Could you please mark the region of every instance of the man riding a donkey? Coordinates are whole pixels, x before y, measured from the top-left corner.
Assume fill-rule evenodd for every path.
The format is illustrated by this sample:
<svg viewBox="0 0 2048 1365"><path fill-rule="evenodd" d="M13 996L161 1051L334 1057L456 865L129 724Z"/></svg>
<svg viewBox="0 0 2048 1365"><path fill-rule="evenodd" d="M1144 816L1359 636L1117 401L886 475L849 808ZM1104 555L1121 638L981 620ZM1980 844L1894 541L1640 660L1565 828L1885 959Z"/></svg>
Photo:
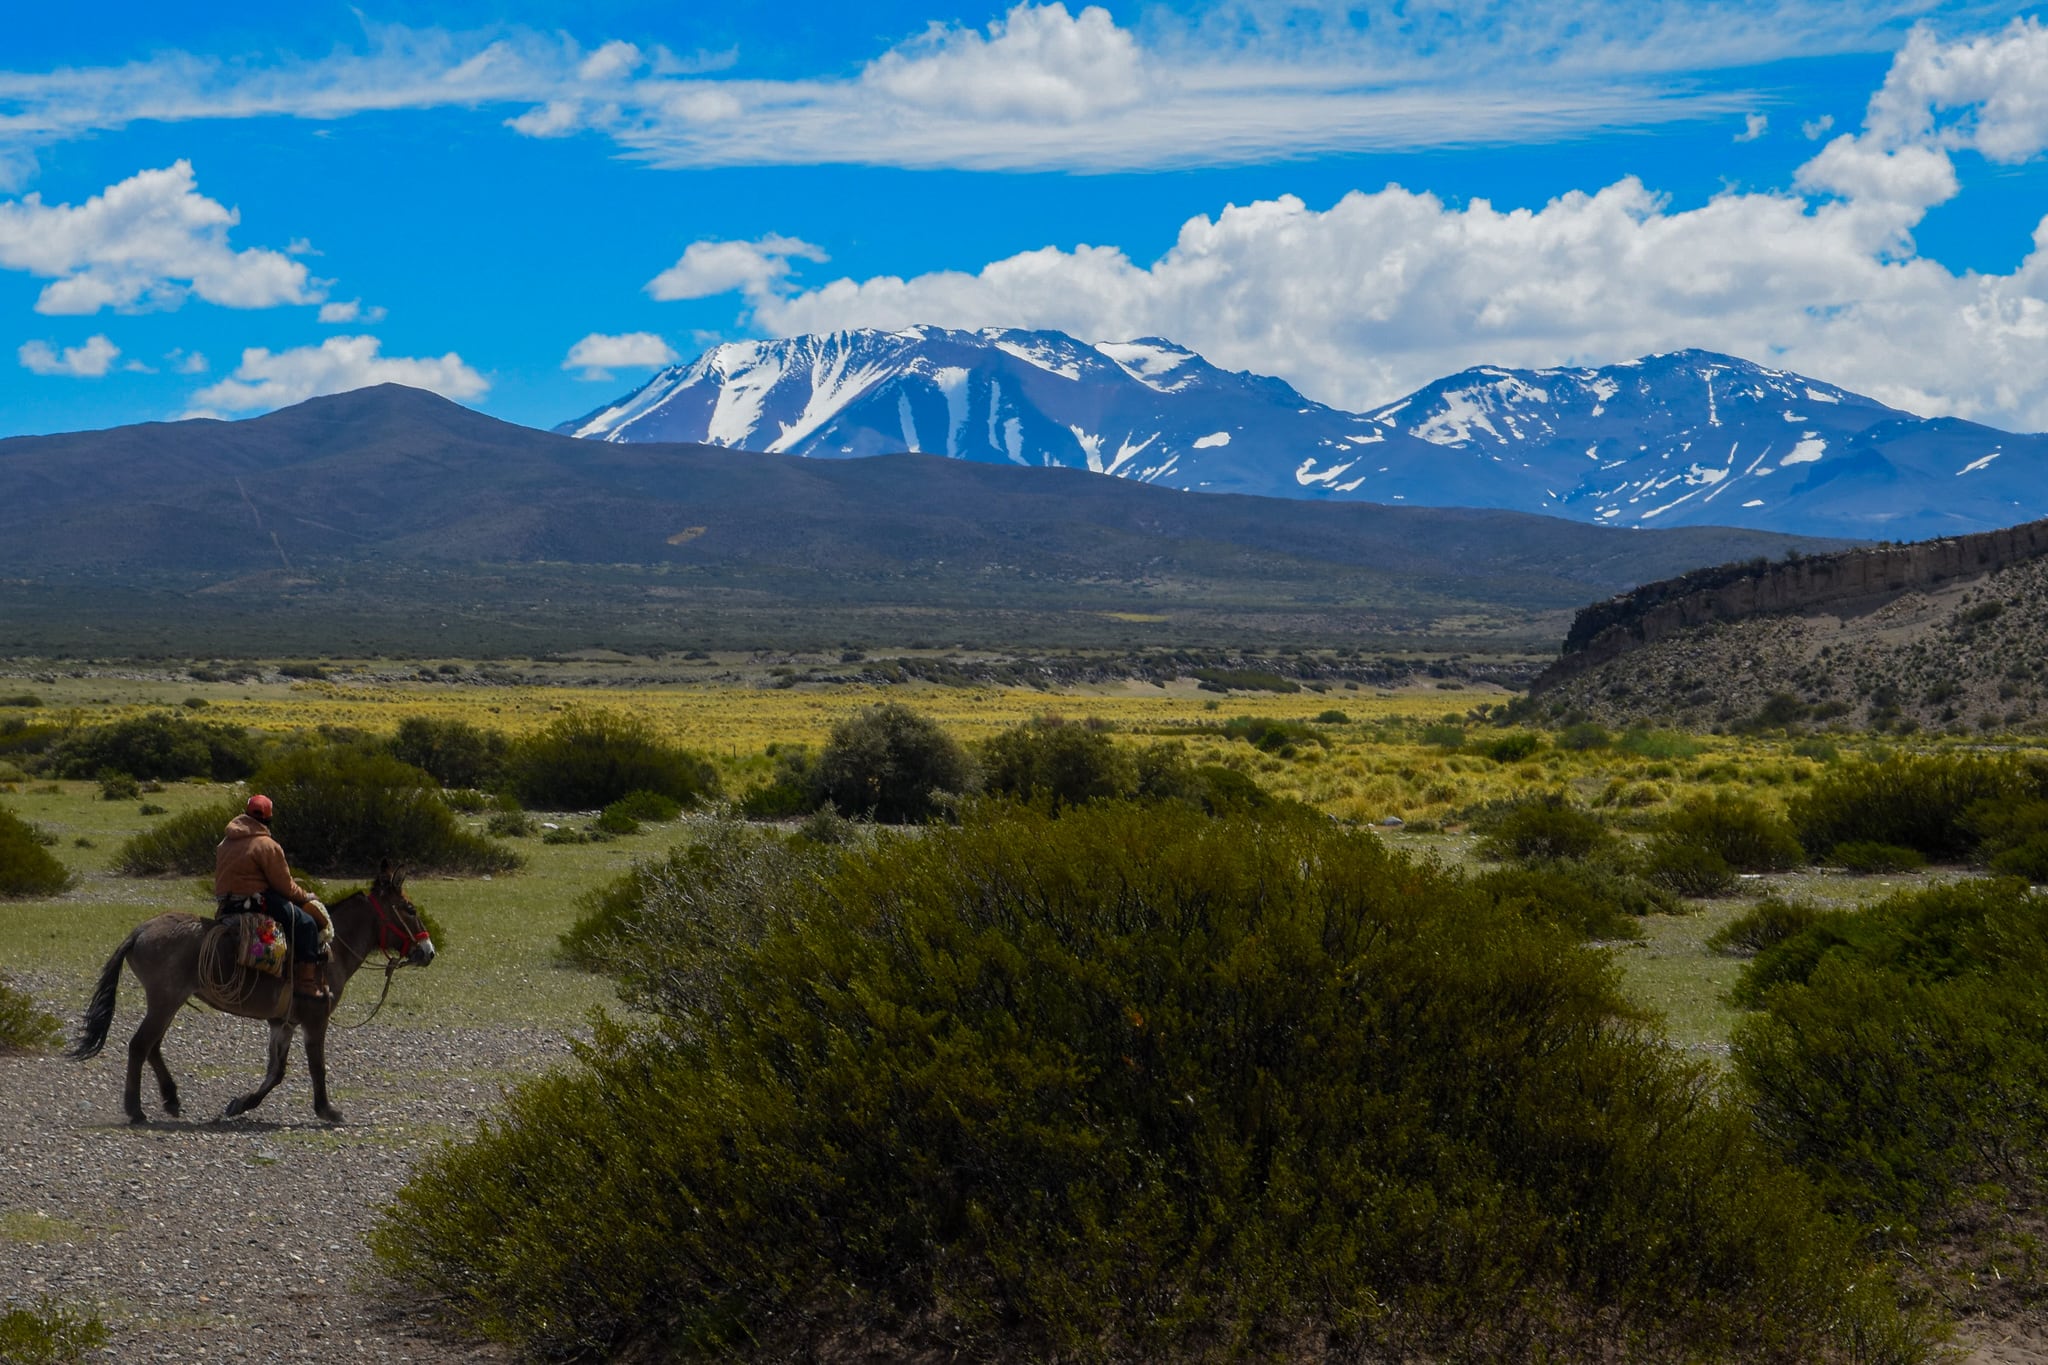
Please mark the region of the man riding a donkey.
<svg viewBox="0 0 2048 1365"><path fill-rule="evenodd" d="M266 913L288 929L295 968L295 994L310 1001L331 1001L326 978L326 965L334 933L331 918L321 900L294 882L282 848L269 831L275 808L269 796L258 794L250 796L244 813L226 825L224 837L217 847L214 890L219 918L240 913Z"/></svg>

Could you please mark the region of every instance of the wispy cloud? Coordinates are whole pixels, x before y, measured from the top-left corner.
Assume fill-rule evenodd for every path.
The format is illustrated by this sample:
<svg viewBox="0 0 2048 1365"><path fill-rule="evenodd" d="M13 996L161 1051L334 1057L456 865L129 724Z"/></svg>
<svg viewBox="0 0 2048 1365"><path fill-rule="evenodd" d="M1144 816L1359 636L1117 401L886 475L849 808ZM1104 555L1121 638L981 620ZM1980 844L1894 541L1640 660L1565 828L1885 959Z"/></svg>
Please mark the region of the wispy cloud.
<svg viewBox="0 0 2048 1365"><path fill-rule="evenodd" d="M1963 415L2037 431L2048 427L2048 217L2034 231L2032 252L2009 274L1953 271L1914 252L1911 234L1928 210L1960 192L1953 151L2017 161L2048 150L2048 26L2018 21L1990 39L1946 44L1920 31L1901 50L1859 133L1834 137L1797 172L1795 192L1728 193L1683 212L1634 177L1530 211L1504 212L1481 200L1460 206L1398 188L1347 195L1324 210L1287 196L1188 220L1165 255L1143 265L1112 245L1036 250L992 261L979 270L838 280L808 289L736 281L754 330L783 335L860 326L1046 327L1101 341L1160 334L1194 346L1222 365L1284 376L1316 398L1361 410L1466 365L1602 363L1696 345L1774 360L1921 412Z"/></svg>
<svg viewBox="0 0 2048 1365"><path fill-rule="evenodd" d="M34 147L136 122L279 116L329 120L367 111L452 107L503 110L513 131L535 137L596 133L655 166L847 163L933 167L1108 169L1241 162L1338 150L1475 143L1529 143L1598 127L1643 125L1754 110L1755 94L1710 89L1688 77L1790 57L1896 46L1910 0L1676 0L1647 9L1635 3L1475 0L1425 8L1387 1L1362 5L1213 4L1187 19L1160 12L1127 29L1100 8L1024 3L981 29L936 23L875 54L859 71L803 79L757 80L724 71L734 54L680 54L614 39L588 48L570 37L519 30L479 35L392 26L367 27L363 49L259 63L175 52L124 66L0 74L0 175L32 173Z"/></svg>
<svg viewBox="0 0 2048 1365"><path fill-rule="evenodd" d="M41 340L31 340L18 348L18 359L21 365L37 375L85 378L98 378L106 375L120 351L105 335L94 335L80 346L64 348L61 353L49 343Z"/></svg>
<svg viewBox="0 0 2048 1365"><path fill-rule="evenodd" d="M584 337L571 348L562 365L563 370L580 370L579 378L588 381L611 381L614 369L649 369L674 363L679 357L663 338L653 333L638 332L615 335L593 333Z"/></svg>

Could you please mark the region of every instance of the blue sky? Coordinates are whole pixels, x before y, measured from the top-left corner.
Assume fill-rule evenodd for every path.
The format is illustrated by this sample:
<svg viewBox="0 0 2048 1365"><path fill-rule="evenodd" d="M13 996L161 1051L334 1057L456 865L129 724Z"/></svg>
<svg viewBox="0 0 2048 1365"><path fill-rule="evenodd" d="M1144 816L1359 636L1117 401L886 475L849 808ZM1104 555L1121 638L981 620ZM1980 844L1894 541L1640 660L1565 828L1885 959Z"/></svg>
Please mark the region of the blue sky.
<svg viewBox="0 0 2048 1365"><path fill-rule="evenodd" d="M210 4L202 17L120 2L11 17L0 80L0 435L254 411L386 378L433 387L510 420L548 426L615 398L661 362L725 340L851 325L1045 326L1097 340L1164 334L1228 366L1281 375L1320 400L1363 408L1465 365L1600 363L1696 344L1798 369L1911 409L2048 429L2048 29L2036 8L1886 3L1454 3L1423 11L1396 4L682 6L632 3Z"/></svg>

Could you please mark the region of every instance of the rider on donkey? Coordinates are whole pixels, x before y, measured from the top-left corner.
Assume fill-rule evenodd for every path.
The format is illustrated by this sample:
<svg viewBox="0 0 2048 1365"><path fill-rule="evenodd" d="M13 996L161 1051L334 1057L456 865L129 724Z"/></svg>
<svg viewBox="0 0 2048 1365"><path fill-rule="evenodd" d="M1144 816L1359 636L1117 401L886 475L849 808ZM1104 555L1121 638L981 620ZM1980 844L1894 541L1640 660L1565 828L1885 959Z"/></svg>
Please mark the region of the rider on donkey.
<svg viewBox="0 0 2048 1365"><path fill-rule="evenodd" d="M214 887L219 915L249 912L265 912L288 927L295 964L295 994L312 1000L331 999L323 970L334 931L325 905L293 880L281 846L268 831L274 808L270 798L259 793L249 798L245 812L230 822L217 849Z"/></svg>

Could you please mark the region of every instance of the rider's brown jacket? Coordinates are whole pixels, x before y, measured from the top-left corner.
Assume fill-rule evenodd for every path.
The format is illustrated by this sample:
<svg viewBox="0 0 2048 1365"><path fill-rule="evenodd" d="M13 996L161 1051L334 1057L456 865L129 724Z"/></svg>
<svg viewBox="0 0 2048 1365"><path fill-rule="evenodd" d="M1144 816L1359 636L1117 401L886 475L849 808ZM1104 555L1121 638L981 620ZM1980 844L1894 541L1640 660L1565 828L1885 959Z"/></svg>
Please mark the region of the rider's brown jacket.
<svg viewBox="0 0 2048 1365"><path fill-rule="evenodd" d="M303 906L313 896L293 881L282 849L263 823L246 814L237 817L227 825L224 838L217 847L214 896L262 894L265 890L275 890L295 904Z"/></svg>

